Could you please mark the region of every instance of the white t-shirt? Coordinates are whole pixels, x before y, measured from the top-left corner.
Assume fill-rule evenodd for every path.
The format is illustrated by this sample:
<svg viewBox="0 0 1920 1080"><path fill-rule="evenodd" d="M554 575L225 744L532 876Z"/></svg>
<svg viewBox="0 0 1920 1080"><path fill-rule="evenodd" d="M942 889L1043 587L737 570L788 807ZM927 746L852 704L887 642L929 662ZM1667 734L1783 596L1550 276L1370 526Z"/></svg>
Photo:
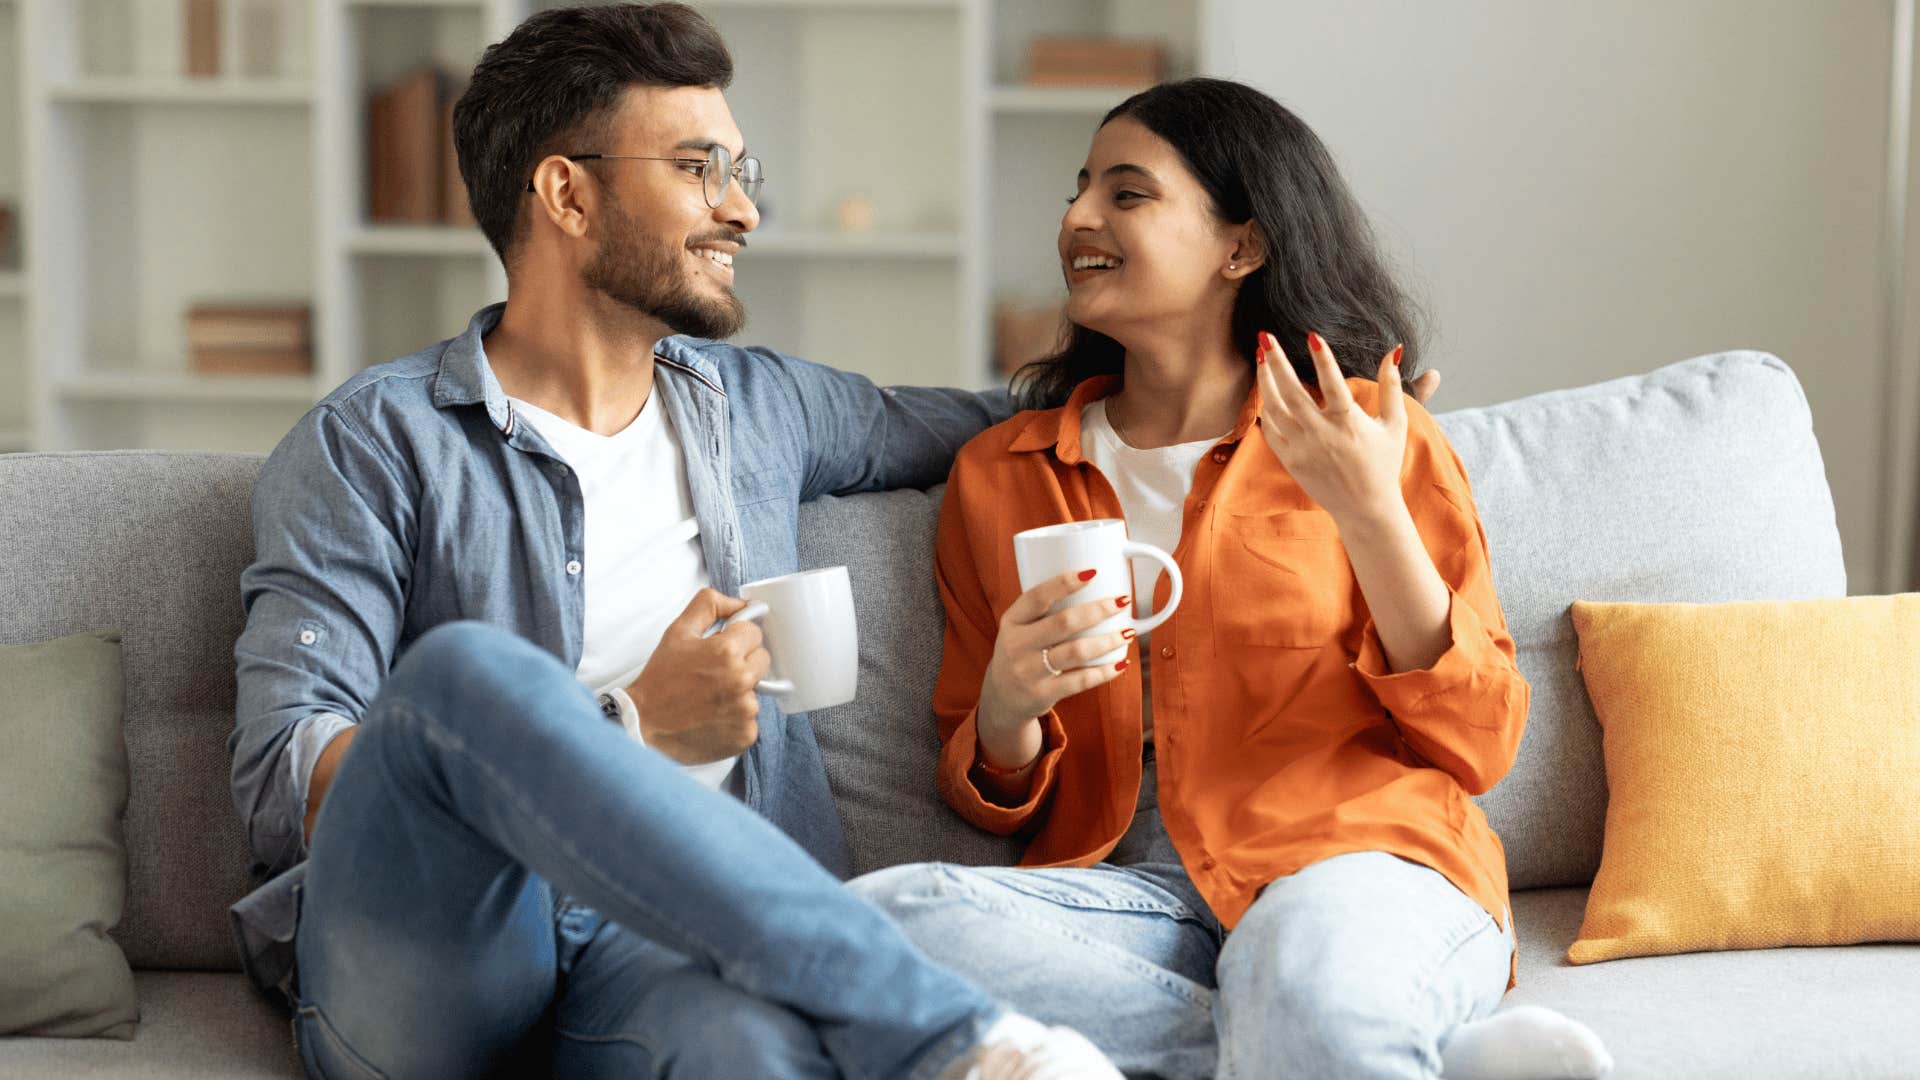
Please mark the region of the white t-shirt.
<svg viewBox="0 0 1920 1080"><path fill-rule="evenodd" d="M1219 442L1221 437L1145 450L1128 445L1111 425L1103 398L1084 407L1082 415L1082 452L1108 481L1119 499L1130 539L1154 545L1172 555L1180 540L1184 506L1199 461ZM1153 612L1153 597L1163 570L1152 559L1132 559L1135 617L1145 618ZM1150 634L1138 638L1143 698L1143 727L1146 738L1151 742L1152 728Z"/></svg>
<svg viewBox="0 0 1920 1080"><path fill-rule="evenodd" d="M596 693L632 682L646 664L668 625L683 611L696 592L709 584L682 448L656 390L626 429L601 437L521 399L511 398L514 407L573 470L584 498L584 630L578 678ZM689 775L711 788L729 789L737 757L685 768Z"/></svg>

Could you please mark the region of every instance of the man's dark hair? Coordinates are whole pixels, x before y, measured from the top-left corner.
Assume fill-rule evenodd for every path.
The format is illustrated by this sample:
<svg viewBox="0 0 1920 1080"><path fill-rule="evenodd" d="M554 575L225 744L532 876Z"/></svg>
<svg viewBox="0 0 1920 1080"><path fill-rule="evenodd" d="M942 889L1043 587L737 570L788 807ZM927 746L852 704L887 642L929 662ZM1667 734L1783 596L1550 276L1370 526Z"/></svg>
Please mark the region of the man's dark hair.
<svg viewBox="0 0 1920 1080"><path fill-rule="evenodd" d="M1365 216L1340 175L1330 152L1303 120L1269 96L1244 84L1211 78L1195 78L1151 87L1114 106L1101 125L1129 116L1172 145L1210 197L1216 217L1227 224L1256 223L1266 243L1266 262L1243 280L1231 317L1232 341L1251 365L1259 331L1273 332L1305 385L1318 385L1317 372L1306 346L1306 333L1317 330L1334 350L1344 375L1374 379L1380 359L1397 344L1405 344L1401 377L1411 382L1421 361L1422 312L1396 281ZM1060 351L1019 369L1012 383L1021 408L1058 408L1087 377L1124 371L1124 350L1115 340L1089 328L1068 324Z"/></svg>
<svg viewBox="0 0 1920 1080"><path fill-rule="evenodd" d="M682 3L636 3L556 9L535 14L484 53L454 111L454 144L474 218L504 264L518 235L523 196L535 165L555 153L608 152L611 119L629 86L727 88L734 74L731 56L717 30L699 13Z"/></svg>

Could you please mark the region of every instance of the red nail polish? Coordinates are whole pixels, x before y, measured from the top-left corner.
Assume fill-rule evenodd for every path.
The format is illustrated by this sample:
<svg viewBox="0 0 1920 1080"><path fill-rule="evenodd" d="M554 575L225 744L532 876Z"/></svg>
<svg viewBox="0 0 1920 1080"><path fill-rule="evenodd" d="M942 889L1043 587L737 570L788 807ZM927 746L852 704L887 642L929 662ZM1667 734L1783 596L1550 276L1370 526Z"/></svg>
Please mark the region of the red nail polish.
<svg viewBox="0 0 1920 1080"><path fill-rule="evenodd" d="M1130 598L1131 597L1122 595L1116 599L1116 606L1120 609L1125 609L1128 605Z"/></svg>
<svg viewBox="0 0 1920 1080"><path fill-rule="evenodd" d="M1122 639L1131 640L1137 636L1136 631L1131 628L1125 628L1121 632Z"/></svg>
<svg viewBox="0 0 1920 1080"><path fill-rule="evenodd" d="M1083 582L1091 581L1097 574L1097 570L1093 569L1090 569L1079 572L1078 579Z"/></svg>
<svg viewBox="0 0 1920 1080"><path fill-rule="evenodd" d="M1130 660L1122 660L1116 664L1115 669L1119 672L1124 672L1130 665Z"/></svg>
<svg viewBox="0 0 1920 1080"><path fill-rule="evenodd" d="M1400 366L1403 353L1403 346L1397 344L1391 355L1393 365L1397 367Z"/></svg>
<svg viewBox="0 0 1920 1080"><path fill-rule="evenodd" d="M1310 331L1308 335L1308 340L1309 348L1318 351L1325 351L1325 341L1315 332Z"/></svg>

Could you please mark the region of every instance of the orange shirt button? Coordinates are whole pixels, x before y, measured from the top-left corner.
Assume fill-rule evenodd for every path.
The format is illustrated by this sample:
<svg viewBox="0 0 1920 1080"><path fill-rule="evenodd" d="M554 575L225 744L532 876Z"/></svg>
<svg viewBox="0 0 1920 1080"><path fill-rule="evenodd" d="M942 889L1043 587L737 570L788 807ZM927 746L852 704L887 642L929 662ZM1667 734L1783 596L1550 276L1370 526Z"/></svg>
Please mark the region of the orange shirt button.
<svg viewBox="0 0 1920 1080"><path fill-rule="evenodd" d="M1212 455L1213 462L1224 464L1229 460L1229 452L1224 449L1216 449Z"/></svg>
<svg viewBox="0 0 1920 1080"><path fill-rule="evenodd" d="M1173 659L1175 650L1171 645L1166 645L1160 650L1160 654L1163 659Z"/></svg>
<svg viewBox="0 0 1920 1080"><path fill-rule="evenodd" d="M1210 857L1203 860L1200 868L1204 871L1210 871L1214 869L1216 865L1215 860Z"/></svg>

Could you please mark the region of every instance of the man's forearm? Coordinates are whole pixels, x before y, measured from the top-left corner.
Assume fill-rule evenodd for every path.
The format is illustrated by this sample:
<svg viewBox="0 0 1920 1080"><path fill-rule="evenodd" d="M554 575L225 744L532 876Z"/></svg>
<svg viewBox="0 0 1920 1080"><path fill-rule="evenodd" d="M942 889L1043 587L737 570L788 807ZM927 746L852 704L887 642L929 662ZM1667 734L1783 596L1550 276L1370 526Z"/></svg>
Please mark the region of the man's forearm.
<svg viewBox="0 0 1920 1080"><path fill-rule="evenodd" d="M310 846L317 814L341 760L356 731L357 727L348 727L338 733L326 745L311 771L304 821L304 834L305 840Z"/></svg>

